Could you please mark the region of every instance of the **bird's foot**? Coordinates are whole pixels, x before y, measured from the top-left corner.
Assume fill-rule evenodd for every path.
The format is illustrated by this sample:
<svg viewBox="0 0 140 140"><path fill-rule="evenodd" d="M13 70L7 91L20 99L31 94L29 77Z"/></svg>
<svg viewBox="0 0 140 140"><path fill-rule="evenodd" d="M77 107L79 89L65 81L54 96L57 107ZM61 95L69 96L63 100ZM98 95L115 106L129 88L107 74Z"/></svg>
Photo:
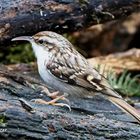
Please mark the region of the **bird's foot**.
<svg viewBox="0 0 140 140"><path fill-rule="evenodd" d="M71 108L69 104L61 103L55 103L59 100L64 100L64 99L68 101L69 103L69 100L65 98L66 94L63 95L59 96L58 96L50 101L46 101L42 99L33 99L30 101L36 102L34 103L45 104L50 105L59 106L63 107L64 106L68 107L71 112ZM52 93L51 92L51 94L52 94Z"/></svg>
<svg viewBox="0 0 140 140"><path fill-rule="evenodd" d="M60 97L58 94L59 94L59 91L57 91L50 93L48 89L46 87L42 86L40 86L42 89L41 93L42 92L43 92L49 97L53 99L56 99ZM70 101L66 98L67 96L67 94L65 92L64 95L61 96L61 100L65 100L68 104L69 102ZM63 97L62 98L62 96L63 96Z"/></svg>

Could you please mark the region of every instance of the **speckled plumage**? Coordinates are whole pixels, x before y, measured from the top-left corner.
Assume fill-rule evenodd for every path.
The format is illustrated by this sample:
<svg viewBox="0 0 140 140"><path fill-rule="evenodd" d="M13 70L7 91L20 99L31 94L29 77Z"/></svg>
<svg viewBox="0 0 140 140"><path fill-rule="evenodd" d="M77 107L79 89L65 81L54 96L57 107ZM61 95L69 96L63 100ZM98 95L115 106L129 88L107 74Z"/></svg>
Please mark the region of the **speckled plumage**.
<svg viewBox="0 0 140 140"><path fill-rule="evenodd" d="M54 33L52 37L52 32L42 32L40 35L40 33L33 36L34 37L37 44L40 44L40 46L36 47L35 48L33 43L33 47L36 53L37 51L38 53L37 49L41 46L43 46L43 49L47 51L44 62L44 68L39 68L42 67L42 63L40 67L40 63L42 62L38 62L39 73L46 83L52 87L60 91L65 92L71 95L84 96L82 95L86 96L91 94L89 90L93 92L97 91L95 90L96 88L98 92L98 88L94 85L91 84L86 80L88 75L91 73L96 81L101 81L101 75L94 69L90 66L84 57L75 50L70 42L63 37L55 33ZM37 57L37 61L43 59L43 55L41 55ZM47 42L41 44L39 43L41 39L43 39ZM58 44L54 41L53 42L53 38L58 41L60 42ZM48 39L45 39L44 34L47 34ZM60 47L56 46L56 43L57 45L59 44ZM46 67L46 69L47 73L44 72ZM63 86L61 82L63 82L64 86ZM50 39L48 38L53 37ZM44 52L40 53L43 54L43 53ZM69 88L70 86L71 90ZM85 89L82 88L85 87Z"/></svg>

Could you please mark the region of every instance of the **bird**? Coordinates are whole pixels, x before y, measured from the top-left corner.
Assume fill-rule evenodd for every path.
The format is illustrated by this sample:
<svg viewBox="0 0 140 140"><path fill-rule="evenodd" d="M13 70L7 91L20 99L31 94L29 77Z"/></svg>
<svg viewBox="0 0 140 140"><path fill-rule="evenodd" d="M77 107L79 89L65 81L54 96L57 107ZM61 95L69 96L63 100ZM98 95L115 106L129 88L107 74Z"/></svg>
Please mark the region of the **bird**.
<svg viewBox="0 0 140 140"><path fill-rule="evenodd" d="M88 63L85 57L81 55L67 39L61 35L57 33L50 31L42 31L32 36L21 36L13 38L12 41L18 41L20 40L29 41L31 44L37 60L38 71L41 77L47 85L58 91L62 92L74 97L74 98L91 96L92 98L96 94L100 94L107 99L124 111L126 112L136 119L139 124L140 124L140 114L135 108L128 104L116 90L112 88L107 79L101 74L92 66ZM43 104L44 101L41 100Z"/></svg>

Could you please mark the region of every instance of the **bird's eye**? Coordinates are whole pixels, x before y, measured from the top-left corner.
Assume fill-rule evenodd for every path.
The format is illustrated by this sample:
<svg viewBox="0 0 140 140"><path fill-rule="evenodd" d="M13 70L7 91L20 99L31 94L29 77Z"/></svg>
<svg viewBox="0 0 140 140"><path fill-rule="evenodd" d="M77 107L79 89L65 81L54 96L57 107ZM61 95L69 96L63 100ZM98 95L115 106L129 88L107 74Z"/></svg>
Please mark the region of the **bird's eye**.
<svg viewBox="0 0 140 140"><path fill-rule="evenodd" d="M42 40L37 41L41 44L43 44L44 41Z"/></svg>

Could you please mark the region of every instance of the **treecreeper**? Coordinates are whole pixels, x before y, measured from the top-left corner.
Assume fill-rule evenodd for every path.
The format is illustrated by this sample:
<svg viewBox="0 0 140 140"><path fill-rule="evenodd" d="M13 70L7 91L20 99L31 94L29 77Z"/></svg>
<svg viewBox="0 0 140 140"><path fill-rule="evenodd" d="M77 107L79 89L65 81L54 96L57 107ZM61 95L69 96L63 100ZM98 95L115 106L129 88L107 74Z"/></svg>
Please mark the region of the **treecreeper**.
<svg viewBox="0 0 140 140"><path fill-rule="evenodd" d="M32 46L34 52L37 59L38 70L41 77L45 82L47 85L63 93L67 93L67 94L78 98L79 97L93 96L98 93L100 93L106 98L123 110L135 118L138 122L140 125L140 115L138 111L133 107L126 102L111 86L108 82L108 80L89 64L85 58L78 52L68 40L61 35L58 34L54 32L48 31L43 31L31 36L23 36L12 39L12 41L25 40L30 42ZM46 101L41 100L43 104Z"/></svg>

